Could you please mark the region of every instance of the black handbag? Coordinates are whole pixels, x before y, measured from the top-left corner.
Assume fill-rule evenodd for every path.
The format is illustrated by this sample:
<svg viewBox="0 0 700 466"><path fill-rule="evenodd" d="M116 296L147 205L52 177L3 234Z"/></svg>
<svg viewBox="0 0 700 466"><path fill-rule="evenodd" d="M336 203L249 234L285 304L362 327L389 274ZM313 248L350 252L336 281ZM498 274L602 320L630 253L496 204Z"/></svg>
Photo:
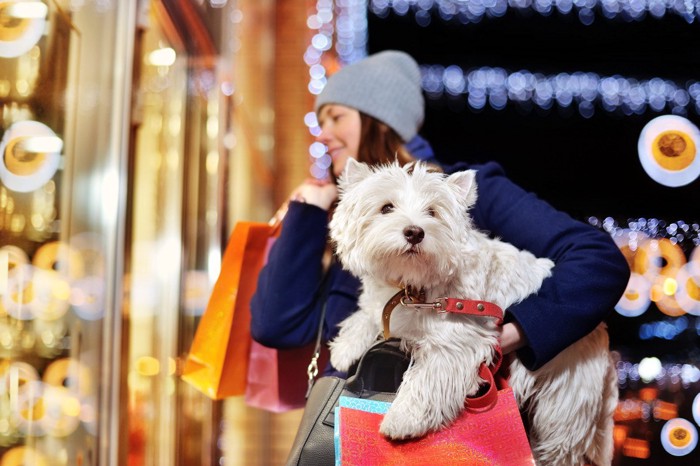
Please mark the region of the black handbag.
<svg viewBox="0 0 700 466"><path fill-rule="evenodd" d="M377 342L366 351L347 380L329 376L318 379L311 390L300 425L286 464L288 466L317 466L334 465L334 411L341 395L383 401L393 401L411 360L409 355L400 349L398 339L390 339Z"/></svg>

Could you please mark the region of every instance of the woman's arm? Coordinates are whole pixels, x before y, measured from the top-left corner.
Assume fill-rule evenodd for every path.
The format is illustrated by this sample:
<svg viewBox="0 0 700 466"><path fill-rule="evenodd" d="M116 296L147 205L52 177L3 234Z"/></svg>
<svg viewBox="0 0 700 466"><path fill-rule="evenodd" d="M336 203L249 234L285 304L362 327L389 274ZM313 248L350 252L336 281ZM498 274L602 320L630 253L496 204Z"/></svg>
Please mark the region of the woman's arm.
<svg viewBox="0 0 700 466"><path fill-rule="evenodd" d="M280 348L301 346L313 340L317 334L322 301L318 296L323 274L322 259L326 249L328 222L328 212L314 205L301 202L291 201L284 219L280 235L270 250L267 263L260 272L257 289L251 301L251 334L255 340L267 346Z"/></svg>
<svg viewBox="0 0 700 466"><path fill-rule="evenodd" d="M528 250L537 256L551 258L555 263L552 276L544 281L539 292L507 310L506 321L518 325L509 330L508 338L516 337L509 344L526 345L518 350L519 359L530 369L538 369L568 346L592 331L613 308L626 288L630 271L625 259L609 235L574 219L511 182L496 162L477 167L478 200L472 211L476 224L481 228L519 248ZM513 335L510 331L521 331L523 336Z"/></svg>

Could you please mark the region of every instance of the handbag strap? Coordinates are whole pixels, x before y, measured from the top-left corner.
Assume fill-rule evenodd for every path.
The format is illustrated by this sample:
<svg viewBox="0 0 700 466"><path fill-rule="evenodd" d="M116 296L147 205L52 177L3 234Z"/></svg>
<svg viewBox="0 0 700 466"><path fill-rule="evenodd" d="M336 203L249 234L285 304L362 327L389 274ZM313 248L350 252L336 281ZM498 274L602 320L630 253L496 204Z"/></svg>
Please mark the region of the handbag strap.
<svg viewBox="0 0 700 466"><path fill-rule="evenodd" d="M367 394L372 394L380 392L394 393L398 390L403 378L403 374L408 368L412 358L400 348L400 340L394 338L387 340L380 340L367 350L360 359L355 374L347 379L345 386L346 390L360 397ZM494 346L495 357L491 365L481 364L478 371L479 377L486 381L486 391L477 396L469 397L465 400L465 409L474 412L482 412L491 409L498 399L498 387L494 377L500 368L503 358L500 346Z"/></svg>
<svg viewBox="0 0 700 466"><path fill-rule="evenodd" d="M500 367L502 359L502 352L500 346L495 346L496 355L496 359L490 367L483 363L479 366L479 376L487 382L488 386L486 392L481 395L474 397L468 397L466 401L466 407L469 411L476 412L488 410L497 402L498 394L498 389L495 380L495 375Z"/></svg>
<svg viewBox="0 0 700 466"><path fill-rule="evenodd" d="M400 339L378 340L364 353L358 362L353 374L348 377L345 387L348 391L360 397L368 393L373 394L379 392L396 393L402 381L405 371L409 368L411 361L411 355L401 350Z"/></svg>
<svg viewBox="0 0 700 466"><path fill-rule="evenodd" d="M319 371L318 362L321 353L323 329L327 307L327 292L329 288L331 269L335 261L333 256L321 282L318 297L323 299L323 301L314 350L311 360L307 368L308 385L305 398L308 399Z"/></svg>

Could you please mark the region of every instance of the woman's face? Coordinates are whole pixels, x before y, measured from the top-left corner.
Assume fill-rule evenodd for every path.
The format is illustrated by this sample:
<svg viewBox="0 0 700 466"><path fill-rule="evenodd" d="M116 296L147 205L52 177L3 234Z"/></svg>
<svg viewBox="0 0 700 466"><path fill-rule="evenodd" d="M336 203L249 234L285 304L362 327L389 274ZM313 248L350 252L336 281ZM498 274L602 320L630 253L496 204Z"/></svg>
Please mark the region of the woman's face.
<svg viewBox="0 0 700 466"><path fill-rule="evenodd" d="M361 136L361 118L358 110L338 104L329 104L323 106L319 112L318 119L321 132L317 140L327 146L327 151L332 159L332 171L336 177L340 176L349 158L357 159Z"/></svg>

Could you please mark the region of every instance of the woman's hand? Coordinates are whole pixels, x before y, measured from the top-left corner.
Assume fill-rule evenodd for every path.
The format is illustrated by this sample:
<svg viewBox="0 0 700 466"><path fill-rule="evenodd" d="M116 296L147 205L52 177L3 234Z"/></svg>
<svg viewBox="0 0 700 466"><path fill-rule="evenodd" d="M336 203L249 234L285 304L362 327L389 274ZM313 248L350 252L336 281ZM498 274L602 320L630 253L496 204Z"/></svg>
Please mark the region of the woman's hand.
<svg viewBox="0 0 700 466"><path fill-rule="evenodd" d="M337 187L333 182L313 179L308 179L292 192L290 199L308 203L319 207L325 210L329 210L334 201L337 199L338 193Z"/></svg>
<svg viewBox="0 0 700 466"><path fill-rule="evenodd" d="M525 346L527 341L521 328L516 322L510 322L503 325L501 329L500 343L503 355L517 350Z"/></svg>

